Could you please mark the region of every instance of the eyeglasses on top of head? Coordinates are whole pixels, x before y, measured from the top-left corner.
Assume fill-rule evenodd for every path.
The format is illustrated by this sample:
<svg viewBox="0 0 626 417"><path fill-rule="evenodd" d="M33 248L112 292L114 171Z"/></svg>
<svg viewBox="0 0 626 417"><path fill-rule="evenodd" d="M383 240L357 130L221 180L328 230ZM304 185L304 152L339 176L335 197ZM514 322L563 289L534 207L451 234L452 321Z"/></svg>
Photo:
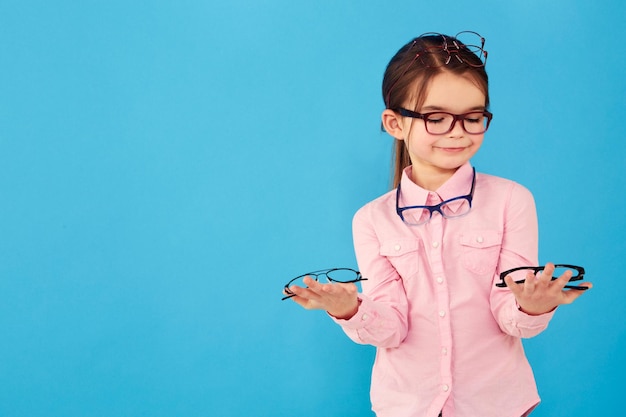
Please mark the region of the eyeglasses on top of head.
<svg viewBox="0 0 626 417"><path fill-rule="evenodd" d="M407 51L411 51L417 46L415 54L399 77L392 83L385 96L385 105L389 107L391 94L399 80L403 78L416 61L418 60L426 67L434 68L449 65L453 58L460 63L468 65L469 67L478 68L485 67L487 62L488 52L484 50L485 38L473 31L463 31L458 33L454 37L450 37L441 33L431 32L424 33L413 40ZM463 52L464 48L472 54L469 55ZM440 56L436 59L434 55ZM440 59L443 54L444 59Z"/></svg>
<svg viewBox="0 0 626 417"><path fill-rule="evenodd" d="M471 211L476 179L476 173L474 167L471 188L469 194L448 199L438 204L430 206L426 205L421 205L401 207L399 205L401 194L401 184L398 184L396 191L396 211L398 215L404 223L410 226L419 226L428 223L435 212L439 213L443 218L458 218L466 215Z"/></svg>
<svg viewBox="0 0 626 417"><path fill-rule="evenodd" d="M419 58L422 63L428 67L435 67L449 65L453 58L460 62L472 67L480 68L485 66L487 61L488 53L484 48L485 42L485 38L476 32L472 31L462 31L452 37L436 32L428 32L421 35L414 39L409 50L421 42L428 44L417 50L413 62ZM440 54L445 52L448 56L443 60L431 60L425 59L430 54ZM462 50L470 51L476 57L462 57ZM428 45L429 41L432 45Z"/></svg>
<svg viewBox="0 0 626 417"><path fill-rule="evenodd" d="M403 108L391 109L405 117L420 119L424 121L425 128L428 133L436 135L446 134L452 131L459 120L464 131L469 134L481 134L487 131L493 117L492 113L486 110L481 110L473 111L461 114L454 114L440 111L434 112L420 113Z"/></svg>
<svg viewBox="0 0 626 417"><path fill-rule="evenodd" d="M532 272L536 275L544 270L546 266L520 266L522 267L513 268L505 271L500 274L500 282L496 283L496 286L501 288L508 287L504 280L507 275L511 275L515 283L520 284L525 282L528 272ZM556 264L554 273L551 280L555 280L561 276L566 270L570 270L573 274L569 281L581 281L584 277L585 271L585 267L567 264ZM586 290L589 288L585 286L567 285L564 288L579 290Z"/></svg>
<svg viewBox="0 0 626 417"><path fill-rule="evenodd" d="M304 284L303 279L308 276L316 281L320 281L320 278L325 278L328 283L354 283L367 280L367 278L362 277L360 272L350 268L330 268L311 272L300 275L292 279L284 286L283 291L285 295L282 299L283 300L294 297L295 295L290 289L291 286L296 285L306 288L306 284Z"/></svg>

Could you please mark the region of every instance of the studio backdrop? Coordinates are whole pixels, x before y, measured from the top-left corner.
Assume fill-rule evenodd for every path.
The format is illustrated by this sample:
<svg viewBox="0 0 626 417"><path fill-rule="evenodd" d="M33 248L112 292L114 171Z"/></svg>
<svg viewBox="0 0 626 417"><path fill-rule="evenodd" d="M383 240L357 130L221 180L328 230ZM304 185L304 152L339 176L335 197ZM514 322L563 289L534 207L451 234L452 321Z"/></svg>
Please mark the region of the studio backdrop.
<svg viewBox="0 0 626 417"><path fill-rule="evenodd" d="M375 348L353 344L323 312L308 312L281 298L281 287L292 277L311 270L333 267L356 267L350 225L356 209L389 189L392 138L380 131L382 73L398 47L424 32L476 31L486 38L493 121L480 152L472 162L479 171L509 178L529 188L535 196L540 224L540 262L582 264L595 287L573 305L560 307L547 332L524 342L543 400L533 417L621 415L626 345L622 283L625 243L626 168L624 2L490 0L437 2L243 0L123 1L4 1L0 2L0 368L0 417L198 416L337 417L370 416L369 381Z"/></svg>

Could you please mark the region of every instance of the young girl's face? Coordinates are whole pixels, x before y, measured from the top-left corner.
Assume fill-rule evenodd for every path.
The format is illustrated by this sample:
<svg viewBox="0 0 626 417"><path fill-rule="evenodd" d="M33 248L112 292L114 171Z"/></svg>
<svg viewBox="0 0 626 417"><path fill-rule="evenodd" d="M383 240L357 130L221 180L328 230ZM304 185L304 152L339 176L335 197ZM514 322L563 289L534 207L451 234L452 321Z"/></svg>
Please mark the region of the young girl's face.
<svg viewBox="0 0 626 417"><path fill-rule="evenodd" d="M461 121L457 121L450 132L438 135L427 133L423 120L404 117L400 122L402 126L403 135L399 139L407 141L408 150L413 168L414 175L432 175L449 177L461 166L467 162L478 150L482 143L484 134L468 134L463 128ZM456 114L461 114L478 110L485 110L486 96L481 90L470 78L445 72L436 76L432 79L423 105L417 111L421 113L440 111ZM412 103L406 103L408 109L413 109ZM416 178L412 179L417 182Z"/></svg>

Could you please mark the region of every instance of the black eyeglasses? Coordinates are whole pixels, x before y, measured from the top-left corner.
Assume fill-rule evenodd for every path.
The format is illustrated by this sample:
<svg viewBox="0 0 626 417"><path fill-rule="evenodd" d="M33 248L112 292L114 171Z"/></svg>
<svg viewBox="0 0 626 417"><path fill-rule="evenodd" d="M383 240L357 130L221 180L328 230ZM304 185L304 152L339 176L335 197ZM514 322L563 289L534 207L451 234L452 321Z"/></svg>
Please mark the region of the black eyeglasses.
<svg viewBox="0 0 626 417"><path fill-rule="evenodd" d="M401 185L398 184L396 195L396 211L398 215L404 223L413 226L417 226L422 225L430 221L434 212L437 212L445 218L454 218L463 216L469 213L471 210L476 177L475 168L473 168L473 175L470 193L466 195L452 198L444 201L436 205L430 206L415 206L399 207L399 201L401 194Z"/></svg>
<svg viewBox="0 0 626 417"><path fill-rule="evenodd" d="M500 274L500 278L501 282L496 283L496 287L506 287L507 285L504 279L507 275L511 275L515 283L519 284L525 282L528 272L531 271L536 275L544 270L546 266L522 266L505 271ZM579 266L564 264L555 264L555 270L553 274L552 280L555 280L568 270L572 271L573 274L569 281L578 281L583 279L586 270L583 267ZM579 290L588 290L587 286L566 285L564 288Z"/></svg>
<svg viewBox="0 0 626 417"><path fill-rule="evenodd" d="M446 134L452 131L457 121L461 121L461 124L465 132L469 134L481 134L486 132L493 116L490 112L485 110L468 112L461 114L454 114L446 112L436 112L420 113L403 108L392 109L405 117L421 119L424 121L425 128L428 133L436 135Z"/></svg>
<svg viewBox="0 0 626 417"><path fill-rule="evenodd" d="M283 291L287 295L281 299L285 300L296 295L289 289L293 284L302 287L307 287L303 280L307 276L318 282L320 277L325 278L327 282L344 283L355 283L361 281L367 280L367 278L363 278L360 272L349 268L330 268L307 273L294 278L285 285Z"/></svg>

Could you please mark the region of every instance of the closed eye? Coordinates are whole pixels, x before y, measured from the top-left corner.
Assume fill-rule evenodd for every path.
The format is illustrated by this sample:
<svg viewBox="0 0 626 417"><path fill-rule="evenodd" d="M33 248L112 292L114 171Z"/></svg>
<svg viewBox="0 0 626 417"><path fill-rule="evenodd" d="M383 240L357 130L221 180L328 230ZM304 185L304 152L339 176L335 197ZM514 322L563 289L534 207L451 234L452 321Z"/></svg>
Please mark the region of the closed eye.
<svg viewBox="0 0 626 417"><path fill-rule="evenodd" d="M473 114L469 114L463 119L467 122L472 123L482 123L484 120L484 115L480 113L474 113Z"/></svg>

